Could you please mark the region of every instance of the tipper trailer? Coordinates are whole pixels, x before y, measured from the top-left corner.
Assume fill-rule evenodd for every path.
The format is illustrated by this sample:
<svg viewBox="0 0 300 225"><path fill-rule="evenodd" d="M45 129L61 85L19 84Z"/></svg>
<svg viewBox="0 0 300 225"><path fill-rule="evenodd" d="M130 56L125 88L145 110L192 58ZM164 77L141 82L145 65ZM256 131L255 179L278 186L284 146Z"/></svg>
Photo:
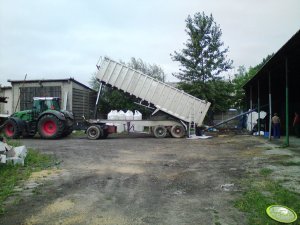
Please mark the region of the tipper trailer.
<svg viewBox="0 0 300 225"><path fill-rule="evenodd" d="M97 106L100 97L102 84L107 85L134 96L139 100L138 104L155 109L150 120L109 120L95 119L87 121L89 125L87 129L87 134L90 139L106 138L109 133L116 132L110 125L120 123L127 124L127 127L136 126L143 126L150 127L150 131L154 134L155 137L162 138L166 136L169 131L173 137L180 138L187 134L190 127L196 125L201 126L211 103L188 94L183 91L171 86L141 72L131 68L121 63L115 61L109 58L104 57L97 66L98 71L96 77L101 82L96 103Z"/></svg>

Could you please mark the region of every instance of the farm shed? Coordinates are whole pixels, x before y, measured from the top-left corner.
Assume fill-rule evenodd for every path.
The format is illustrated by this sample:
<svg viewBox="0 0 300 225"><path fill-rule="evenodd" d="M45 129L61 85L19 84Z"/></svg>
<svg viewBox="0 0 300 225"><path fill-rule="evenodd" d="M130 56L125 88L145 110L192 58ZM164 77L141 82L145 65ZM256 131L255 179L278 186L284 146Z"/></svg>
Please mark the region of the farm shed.
<svg viewBox="0 0 300 225"><path fill-rule="evenodd" d="M12 96L12 88L9 86L0 86L0 100L1 98L5 101L0 101L0 114L4 114L9 115L12 113L12 106L11 102Z"/></svg>
<svg viewBox="0 0 300 225"><path fill-rule="evenodd" d="M289 146L289 135L294 133L292 128L293 118L296 111L300 112L300 29L296 34L291 37L274 55L270 60L266 62L264 66L259 70L255 76L244 85L247 101L249 108L258 108L258 113L261 110L268 112L269 127L268 128L270 139L271 131L270 123L271 117L274 113L278 113L281 120L281 133L285 135L285 144Z"/></svg>
<svg viewBox="0 0 300 225"><path fill-rule="evenodd" d="M10 80L12 87L12 111L16 111L28 109L32 108L32 101L33 97L61 97L61 108L73 112L75 116L76 121L82 121L83 114L88 120L92 116L96 99L96 92L90 88L72 78L67 79L53 79L31 80Z"/></svg>

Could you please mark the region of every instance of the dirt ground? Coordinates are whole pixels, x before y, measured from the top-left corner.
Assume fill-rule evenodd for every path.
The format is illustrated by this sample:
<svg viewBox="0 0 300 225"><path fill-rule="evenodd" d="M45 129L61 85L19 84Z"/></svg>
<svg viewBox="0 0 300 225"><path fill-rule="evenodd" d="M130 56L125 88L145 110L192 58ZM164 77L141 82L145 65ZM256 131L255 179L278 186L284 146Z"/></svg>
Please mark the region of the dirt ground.
<svg viewBox="0 0 300 225"><path fill-rule="evenodd" d="M200 140L177 139L171 138L157 139L144 135L110 137L105 140L92 141L83 137L71 137L59 140L25 139L21 141L25 145L39 150L44 153L53 154L59 162L59 168L33 174L28 182L16 189L17 194L7 201L7 213L0 218L0 224L12 225L21 224L32 225L41 224L116 225L144 225L148 224L181 225L191 224L220 225L246 224L244 215L233 206L233 201L241 194L241 188L238 184L239 179L243 178L249 170L261 167L266 160L273 153L269 151L269 156L263 152L269 148L265 139L245 135L235 136L221 135L210 139Z"/></svg>

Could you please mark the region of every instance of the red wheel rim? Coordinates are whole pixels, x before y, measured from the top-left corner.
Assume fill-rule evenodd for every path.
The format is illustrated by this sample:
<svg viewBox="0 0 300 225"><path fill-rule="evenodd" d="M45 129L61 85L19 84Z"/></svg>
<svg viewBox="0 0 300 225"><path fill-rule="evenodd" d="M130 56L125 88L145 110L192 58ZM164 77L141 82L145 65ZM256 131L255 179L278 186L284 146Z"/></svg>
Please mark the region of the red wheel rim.
<svg viewBox="0 0 300 225"><path fill-rule="evenodd" d="M14 128L12 124L8 123L10 124L7 124L5 128L5 132L6 136L10 137L13 136L14 132Z"/></svg>
<svg viewBox="0 0 300 225"><path fill-rule="evenodd" d="M49 135L49 136L55 134L57 131L57 126L55 122L50 120L45 122L44 121L42 128L43 126L43 130L44 134Z"/></svg>

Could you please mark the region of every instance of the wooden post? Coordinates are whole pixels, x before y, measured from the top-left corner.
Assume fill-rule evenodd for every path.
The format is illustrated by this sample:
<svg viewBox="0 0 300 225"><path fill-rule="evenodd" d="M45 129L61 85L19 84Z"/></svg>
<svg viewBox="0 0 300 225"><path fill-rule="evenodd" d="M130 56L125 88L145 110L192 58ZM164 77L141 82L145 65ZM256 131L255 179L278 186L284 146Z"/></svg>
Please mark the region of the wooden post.
<svg viewBox="0 0 300 225"><path fill-rule="evenodd" d="M270 70L268 75L269 91L269 140L271 140L271 136L272 122L272 100L271 96L272 98L271 93L271 74Z"/></svg>
<svg viewBox="0 0 300 225"><path fill-rule="evenodd" d="M258 136L260 136L260 83L258 79L257 86L258 84L257 94L258 94L257 99L258 107L257 105L258 109L258 119L257 124Z"/></svg>
<svg viewBox="0 0 300 225"><path fill-rule="evenodd" d="M285 112L286 116L285 114L286 119L285 120L286 130L286 134L285 145L288 146L289 146L289 97L288 90L289 92L288 83L288 59L286 56L285 65L285 82L286 80L285 97L286 101L285 102Z"/></svg>

